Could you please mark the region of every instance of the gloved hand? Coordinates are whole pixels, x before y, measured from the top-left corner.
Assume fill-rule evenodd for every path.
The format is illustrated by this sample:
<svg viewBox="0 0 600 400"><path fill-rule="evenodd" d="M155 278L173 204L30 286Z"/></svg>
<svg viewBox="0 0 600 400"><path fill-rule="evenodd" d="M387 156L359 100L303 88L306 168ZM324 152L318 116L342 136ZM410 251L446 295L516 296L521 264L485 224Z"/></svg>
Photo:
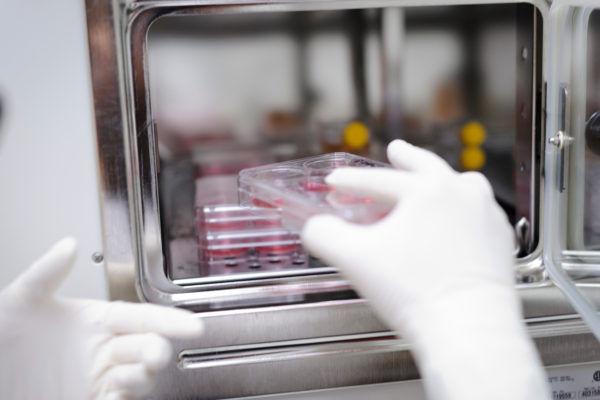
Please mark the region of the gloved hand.
<svg viewBox="0 0 600 400"><path fill-rule="evenodd" d="M69 272L75 259L76 243L75 239L62 239L10 285L0 292L0 398L6 400L31 400L131 399L143 397L152 390L154 377L170 361L171 345L163 336L177 338L194 337L201 334L203 327L200 320L192 318L188 312L154 305L56 298L53 293Z"/></svg>
<svg viewBox="0 0 600 400"><path fill-rule="evenodd" d="M307 221L302 233L302 239L307 249L316 256L340 268L361 295L368 299L380 317L413 345L413 354L420 370L430 400L506 399L517 400L550 399L539 357L523 325L519 301L514 285L513 232L505 214L495 201L491 187L482 174L470 172L458 174L438 156L397 139L388 146L388 158L396 169L344 168L336 170L325 179L339 192L357 193L395 204L393 210L383 219L371 225L355 225L330 215L316 216Z"/></svg>

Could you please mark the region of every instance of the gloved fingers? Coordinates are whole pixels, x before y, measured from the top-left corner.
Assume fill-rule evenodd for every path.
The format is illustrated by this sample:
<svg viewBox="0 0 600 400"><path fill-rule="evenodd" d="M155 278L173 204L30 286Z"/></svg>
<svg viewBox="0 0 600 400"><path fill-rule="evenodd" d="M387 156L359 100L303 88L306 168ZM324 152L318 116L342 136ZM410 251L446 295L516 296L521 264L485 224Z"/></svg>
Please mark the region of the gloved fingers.
<svg viewBox="0 0 600 400"><path fill-rule="evenodd" d="M61 240L55 244L12 283L11 288L18 291L20 295L30 299L41 299L51 296L69 273L76 257L77 243L75 239L69 237Z"/></svg>
<svg viewBox="0 0 600 400"><path fill-rule="evenodd" d="M338 267L353 264L353 261L364 252L365 242L365 236L364 227L350 223L332 215L318 215L309 219L305 224L301 234L301 238L304 246L310 253L326 262Z"/></svg>
<svg viewBox="0 0 600 400"><path fill-rule="evenodd" d="M347 167L334 170L331 174L326 177L326 182L337 190L344 192L353 193L374 198L391 204L395 204L401 196L412 188L418 183L417 178L413 175L405 172L384 168L357 168Z"/></svg>
<svg viewBox="0 0 600 400"><path fill-rule="evenodd" d="M106 388L107 393L114 393L124 396L136 398L149 394L153 389L156 372L146 369L144 365L140 364L127 364L123 365L118 365L108 370L103 378L103 387Z"/></svg>
<svg viewBox="0 0 600 400"><path fill-rule="evenodd" d="M494 193L491 185L488 180L484 175L479 172L473 171L468 171L470 172L465 172L459 175L461 181L468 184L475 190L487 197L493 197Z"/></svg>
<svg viewBox="0 0 600 400"><path fill-rule="evenodd" d="M95 362L93 376L98 376L111 366L122 364L141 364L151 371L158 371L166 367L170 359L172 352L170 343L164 338L154 333L147 333L143 334L133 334L117 336L113 338L101 346L98 350Z"/></svg>
<svg viewBox="0 0 600 400"><path fill-rule="evenodd" d="M497 222L493 225L499 227L503 226L508 230L509 234L512 238L511 240L514 240L514 230L506 214L500 205L495 201L495 197L493 189L489 181L482 173L474 171L468 171L470 172L465 172L458 175L460 180L470 186L470 188L480 194L485 200L492 199L493 203L491 210L495 211L493 214L494 221Z"/></svg>
<svg viewBox="0 0 600 400"><path fill-rule="evenodd" d="M175 338L192 338L200 336L203 331L203 322L198 318L194 317L191 312L179 309L149 304L139 304L123 302L111 302L106 313L104 323L106 328L113 333L118 334L147 333L153 332L166 337Z"/></svg>
<svg viewBox="0 0 600 400"><path fill-rule="evenodd" d="M431 152L412 145L400 139L396 139L389 144L387 150L388 159L394 167L408 171L420 173L435 174L446 174L455 172L442 158Z"/></svg>

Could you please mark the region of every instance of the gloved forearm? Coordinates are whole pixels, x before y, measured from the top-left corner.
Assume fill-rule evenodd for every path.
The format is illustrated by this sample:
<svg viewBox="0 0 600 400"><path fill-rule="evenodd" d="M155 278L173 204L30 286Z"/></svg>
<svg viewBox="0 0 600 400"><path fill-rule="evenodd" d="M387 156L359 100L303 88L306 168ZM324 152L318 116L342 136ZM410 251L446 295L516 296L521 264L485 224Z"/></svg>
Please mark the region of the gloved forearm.
<svg viewBox="0 0 600 400"><path fill-rule="evenodd" d="M543 369L536 350L528 336L521 318L520 307L513 289L500 286L489 285L484 287L472 287L444 296L442 301L424 304L406 311L413 315L405 315L398 330L410 343L430 399L459 400L541 400L549 398Z"/></svg>

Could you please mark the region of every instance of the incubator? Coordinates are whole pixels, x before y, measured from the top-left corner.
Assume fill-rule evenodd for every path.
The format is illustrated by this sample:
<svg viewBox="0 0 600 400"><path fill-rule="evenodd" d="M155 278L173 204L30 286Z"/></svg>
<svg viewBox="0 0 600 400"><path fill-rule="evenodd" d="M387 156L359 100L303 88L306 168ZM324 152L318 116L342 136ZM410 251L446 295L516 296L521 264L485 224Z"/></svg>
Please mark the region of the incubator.
<svg viewBox="0 0 600 400"><path fill-rule="evenodd" d="M323 208L365 224L383 217L390 207L330 192L322 178L337 163L385 163L384 145L396 137L436 152L458 171L479 170L490 180L495 196L514 228L515 283L523 301L525 319L547 368L600 361L600 346L579 311L593 327L600 298L600 214L596 206L599 193L598 112L600 3L592 1L533 0L528 2L379 0L373 1L216 1L86 0L101 195L105 264L112 298L145 301L190 309L202 314L207 327L202 340L177 342L173 361L159 388L159 398L236 397L418 379L407 343L391 334L336 269L305 253L296 233L303 220ZM227 386L210 383L227 376Z"/></svg>

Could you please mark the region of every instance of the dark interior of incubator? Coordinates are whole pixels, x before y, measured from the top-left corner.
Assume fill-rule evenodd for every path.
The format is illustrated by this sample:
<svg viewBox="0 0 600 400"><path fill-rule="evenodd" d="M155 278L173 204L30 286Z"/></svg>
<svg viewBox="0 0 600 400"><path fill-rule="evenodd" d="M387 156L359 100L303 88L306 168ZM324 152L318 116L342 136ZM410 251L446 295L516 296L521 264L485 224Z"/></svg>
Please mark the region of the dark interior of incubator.
<svg viewBox="0 0 600 400"><path fill-rule="evenodd" d="M269 211L261 217L246 218L238 203L237 173L244 168L338 151L347 151L385 162L385 145L398 137L440 154L456 171L479 170L491 181L497 200L513 224L520 247L514 251L522 257L535 249L537 242L537 200L541 135L540 102L541 18L533 6L526 4L249 13L166 17L154 22L148 33L148 74L152 111L160 156L159 189L163 246L168 277L179 284L331 273L335 271L304 252L296 233L284 230ZM347 148L344 133L352 123L369 132L367 144L359 148ZM484 139L468 140L469 134ZM249 230L258 235L248 239Z"/></svg>
<svg viewBox="0 0 600 400"><path fill-rule="evenodd" d="M600 250L600 214L598 205L600 201L600 181L598 173L600 169L600 70L600 41L600 12L596 10L591 13L588 26L587 61L586 93L585 126L584 181L583 228L583 239L570 244L573 249Z"/></svg>

